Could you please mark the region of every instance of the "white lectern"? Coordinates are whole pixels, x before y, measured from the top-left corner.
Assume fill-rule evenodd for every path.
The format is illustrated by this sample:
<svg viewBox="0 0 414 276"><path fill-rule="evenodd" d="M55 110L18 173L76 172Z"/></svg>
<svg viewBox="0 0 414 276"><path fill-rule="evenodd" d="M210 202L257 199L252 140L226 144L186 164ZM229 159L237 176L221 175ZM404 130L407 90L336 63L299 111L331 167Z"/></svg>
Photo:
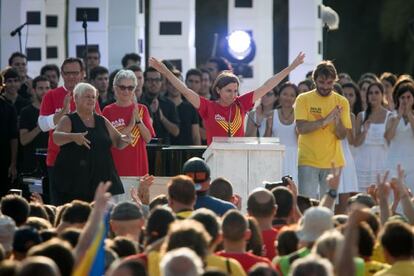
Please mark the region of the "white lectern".
<svg viewBox="0 0 414 276"><path fill-rule="evenodd" d="M262 181L279 181L282 176L282 163L285 147L279 143L279 139L274 137L257 138L255 137L214 137L213 141L204 153L203 157L211 169L211 179L218 177L224 177L231 181L233 188L233 192L240 195L243 200L243 210L245 210L248 196L251 191L258 187L264 187Z"/></svg>

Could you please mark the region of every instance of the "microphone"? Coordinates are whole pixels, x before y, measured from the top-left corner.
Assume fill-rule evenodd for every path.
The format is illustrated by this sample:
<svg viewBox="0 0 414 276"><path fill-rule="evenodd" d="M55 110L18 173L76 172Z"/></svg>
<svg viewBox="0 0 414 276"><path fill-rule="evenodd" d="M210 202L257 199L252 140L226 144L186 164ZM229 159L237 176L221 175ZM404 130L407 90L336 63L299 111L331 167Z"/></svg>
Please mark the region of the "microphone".
<svg viewBox="0 0 414 276"><path fill-rule="evenodd" d="M23 27L28 24L26 21L25 23L21 25L11 32L10 35L13 37L22 30Z"/></svg>

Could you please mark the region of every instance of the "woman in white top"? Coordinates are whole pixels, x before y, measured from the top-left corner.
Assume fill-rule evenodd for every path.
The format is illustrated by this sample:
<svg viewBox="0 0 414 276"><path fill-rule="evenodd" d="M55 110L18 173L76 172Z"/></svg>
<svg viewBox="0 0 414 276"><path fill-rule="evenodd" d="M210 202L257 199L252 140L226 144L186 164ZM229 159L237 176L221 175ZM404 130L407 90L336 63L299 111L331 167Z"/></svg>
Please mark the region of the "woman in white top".
<svg viewBox="0 0 414 276"><path fill-rule="evenodd" d="M398 87L398 88L395 92L395 104L397 112L388 118L386 125L385 138L389 144L389 150L386 167L390 172L391 178L397 178L397 173L396 169L398 164L400 163L405 172L405 184L414 192L414 110L414 83L409 82Z"/></svg>
<svg viewBox="0 0 414 276"><path fill-rule="evenodd" d="M273 110L276 108L278 101L277 92L275 87L274 89L268 92L265 96L261 98L260 104L256 108L256 109L249 112L247 116L248 120L247 121L247 125L245 135L247 137L264 137L266 128L266 120L273 114Z"/></svg>
<svg viewBox="0 0 414 276"><path fill-rule="evenodd" d="M343 151L345 160L345 165L342 169L340 177L340 183L338 189L339 198L338 199L338 204L335 209L336 213L345 213L347 205L348 200L352 193L358 192L358 184L355 164L354 160L354 156L352 152L355 135L355 125L356 117L353 111L359 107L359 113L361 110L361 101L358 87L353 83L346 83L341 86L334 85L335 92L336 92L344 96L348 101L350 105L351 115L352 129L347 130L347 137L341 141Z"/></svg>
<svg viewBox="0 0 414 276"><path fill-rule="evenodd" d="M291 175L296 183L298 180L297 153L298 150L296 126L294 122L294 112L293 105L298 94L298 89L296 85L290 82L286 82L279 87L279 108L275 110L271 116L267 119L265 137L279 137L280 141L285 147L285 153L283 159L282 175Z"/></svg>
<svg viewBox="0 0 414 276"><path fill-rule="evenodd" d="M382 106L383 102L384 89L382 84L378 82L369 84L366 95L367 110L358 114L356 125L356 135L354 145L359 148L356 154L355 163L357 171L358 183L360 192L367 192L367 188L372 184L376 183L377 174L383 175L385 168L385 163L387 156L388 148L387 143L384 137L385 131L385 123L390 112Z"/></svg>

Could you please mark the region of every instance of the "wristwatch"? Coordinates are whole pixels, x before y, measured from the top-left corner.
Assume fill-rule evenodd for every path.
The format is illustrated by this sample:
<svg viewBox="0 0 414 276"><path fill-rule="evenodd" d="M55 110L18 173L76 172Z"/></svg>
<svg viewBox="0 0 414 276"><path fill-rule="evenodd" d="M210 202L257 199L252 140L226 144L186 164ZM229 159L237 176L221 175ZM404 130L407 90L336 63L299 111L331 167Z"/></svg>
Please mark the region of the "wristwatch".
<svg viewBox="0 0 414 276"><path fill-rule="evenodd" d="M326 193L327 195L334 199L336 199L337 195L337 190L333 189L329 189Z"/></svg>

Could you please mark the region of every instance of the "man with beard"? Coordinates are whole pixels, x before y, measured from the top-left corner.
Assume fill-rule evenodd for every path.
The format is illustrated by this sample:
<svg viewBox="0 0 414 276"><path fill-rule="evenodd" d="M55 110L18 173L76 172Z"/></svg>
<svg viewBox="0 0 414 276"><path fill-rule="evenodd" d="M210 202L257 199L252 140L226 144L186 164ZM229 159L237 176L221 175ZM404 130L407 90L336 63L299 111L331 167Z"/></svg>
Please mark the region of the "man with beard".
<svg viewBox="0 0 414 276"><path fill-rule="evenodd" d="M296 101L294 110L297 129L299 134L298 143L298 167L299 193L314 198L321 195L327 191L328 195L334 198L337 196L337 190L327 190L326 178L330 171L333 162L336 167L343 167L345 162L341 144L341 140L345 138L348 130L352 128L350 114L350 109L349 104L346 98L333 91L334 84L337 79L337 72L332 62L328 61L322 61L316 68L313 73L313 79L316 85L316 89L299 95Z"/></svg>
<svg viewBox="0 0 414 276"><path fill-rule="evenodd" d="M20 172L30 173L36 168L35 155L36 149L42 148L43 149L47 148L48 142L48 132L42 132L37 122L41 102L44 95L50 88L50 81L44 76L37 76L32 83L32 104L22 109L19 122L20 142L22 146L22 156Z"/></svg>

